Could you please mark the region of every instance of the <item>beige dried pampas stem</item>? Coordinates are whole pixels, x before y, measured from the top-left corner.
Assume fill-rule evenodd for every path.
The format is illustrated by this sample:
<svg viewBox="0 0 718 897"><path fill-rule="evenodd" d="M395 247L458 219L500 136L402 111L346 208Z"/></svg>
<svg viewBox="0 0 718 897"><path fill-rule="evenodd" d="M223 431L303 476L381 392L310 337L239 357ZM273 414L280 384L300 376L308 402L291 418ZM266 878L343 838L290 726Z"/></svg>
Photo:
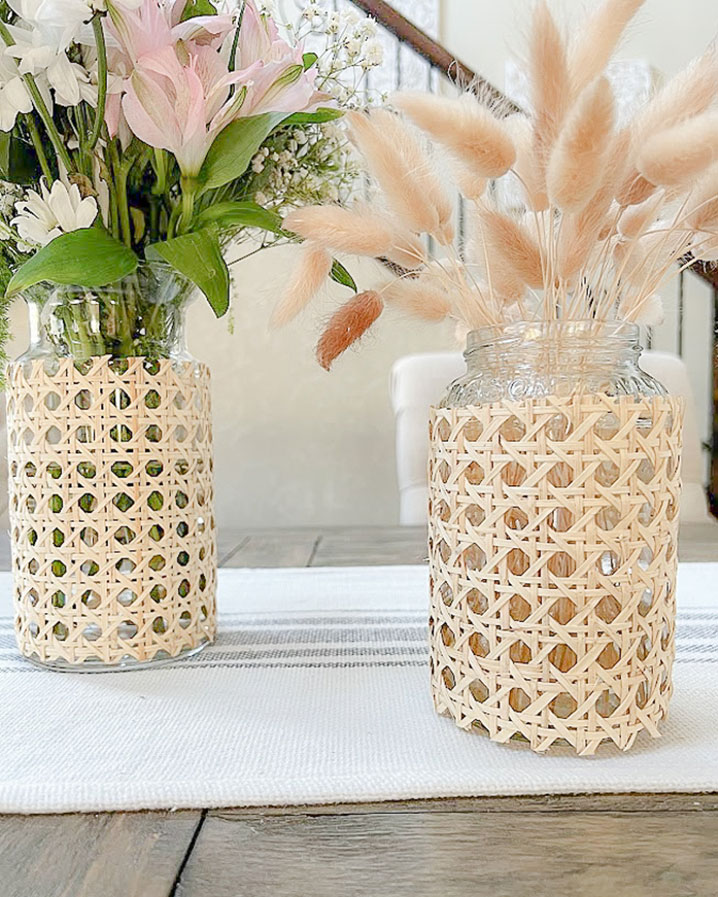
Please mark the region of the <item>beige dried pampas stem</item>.
<svg viewBox="0 0 718 897"><path fill-rule="evenodd" d="M470 201L476 201L480 199L485 192L488 180L458 160L452 160L451 165L451 173L459 191L464 198Z"/></svg>
<svg viewBox="0 0 718 897"><path fill-rule="evenodd" d="M670 128L658 132L648 138L638 157L637 166L640 173L649 181L658 185L673 187L680 187L691 183L711 165L718 157L718 112L710 111L682 122Z"/></svg>
<svg viewBox="0 0 718 897"><path fill-rule="evenodd" d="M490 258L493 253L507 266L511 266L516 275L528 286L534 288L542 286L544 280L541 254L538 243L521 223L510 216L496 209L482 208L479 213L481 230Z"/></svg>
<svg viewBox="0 0 718 897"><path fill-rule="evenodd" d="M618 220L618 229L624 238L633 239L640 237L656 218L665 198L662 191L658 191L646 200L638 205L631 205L622 212Z"/></svg>
<svg viewBox="0 0 718 897"><path fill-rule="evenodd" d="M516 148L516 159L512 171L520 183L528 208L536 212L544 211L549 205L549 200L546 188L543 167L537 166L534 154L533 131L531 120L523 114L518 114L508 118L506 121Z"/></svg>
<svg viewBox="0 0 718 897"><path fill-rule="evenodd" d="M688 212L687 217L687 223L697 231L709 231L718 229L718 163L709 168L696 184L687 201Z"/></svg>
<svg viewBox="0 0 718 897"><path fill-rule="evenodd" d="M467 94L457 98L448 98L415 92L400 92L392 96L392 103L401 110L422 130L430 135L479 177L493 178L501 176L513 165L515 158L515 149L506 125L496 117L472 95Z"/></svg>
<svg viewBox="0 0 718 897"><path fill-rule="evenodd" d="M702 56L694 60L681 72L668 81L665 85L637 116L633 126L635 152L640 152L645 141L656 132L669 128L706 111L714 100L718 91L718 59L713 47Z"/></svg>
<svg viewBox="0 0 718 897"><path fill-rule="evenodd" d="M606 227L608 214L614 206L613 201L617 184L622 181L625 164L625 157L629 143L628 131L622 131L614 137L611 150L604 168L603 183L580 212L565 214L561 224L556 265L556 274L565 281L571 281L581 269L585 269L601 233Z"/></svg>
<svg viewBox="0 0 718 897"><path fill-rule="evenodd" d="M580 92L602 73L612 56L627 26L645 0L604 0L581 28L569 49L569 67L572 88L576 93Z"/></svg>
<svg viewBox="0 0 718 897"><path fill-rule="evenodd" d="M393 281L381 290L381 294L388 304L393 305L414 316L429 321L439 321L445 318L451 311L451 303L446 291L441 284L438 277L425 275L417 279L408 278L404 277Z"/></svg>
<svg viewBox="0 0 718 897"><path fill-rule="evenodd" d="M534 112L534 149L536 156L534 164L544 174L551 150L560 130L570 102L571 91L566 49L560 32L544 0L540 0L535 5L530 34L529 57L529 70Z"/></svg>
<svg viewBox="0 0 718 897"><path fill-rule="evenodd" d="M317 345L316 354L318 362L325 370L329 370L335 359L360 338L368 330L381 314L384 306L381 298L376 291L365 291L354 296L333 314Z"/></svg>
<svg viewBox="0 0 718 897"><path fill-rule="evenodd" d="M606 78L599 78L585 90L566 120L551 155L547 173L547 189L552 203L562 210L573 211L580 209L597 190L604 171L607 153L610 147L614 120L614 104L612 91Z"/></svg>
<svg viewBox="0 0 718 897"><path fill-rule="evenodd" d="M283 326L299 314L314 297L331 272L333 261L332 256L321 246L309 243L303 247L300 262L293 274L283 295L275 307L271 320L271 325L275 327Z"/></svg>
<svg viewBox="0 0 718 897"><path fill-rule="evenodd" d="M340 252L373 257L384 257L406 268L415 268L422 264L426 258L424 246L417 237L379 216L376 211L365 205L359 204L350 210L336 206L308 206L290 212L284 219L284 227L300 236Z"/></svg>
<svg viewBox="0 0 718 897"><path fill-rule="evenodd" d="M347 117L352 138L365 159L369 170L381 188L391 208L404 226L415 232L432 234L443 245L450 243L454 236L452 224L453 210L452 203L434 172L435 167L421 145L415 132L398 116L384 109L376 109L369 114L349 113Z"/></svg>

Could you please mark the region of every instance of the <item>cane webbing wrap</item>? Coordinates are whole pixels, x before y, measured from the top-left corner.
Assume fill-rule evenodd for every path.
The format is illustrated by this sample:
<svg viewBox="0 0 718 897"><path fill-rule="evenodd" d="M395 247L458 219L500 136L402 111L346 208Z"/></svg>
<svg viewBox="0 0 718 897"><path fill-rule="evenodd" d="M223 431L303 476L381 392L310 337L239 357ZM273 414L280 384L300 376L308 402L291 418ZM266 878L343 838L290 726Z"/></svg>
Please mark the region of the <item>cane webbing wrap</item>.
<svg viewBox="0 0 718 897"><path fill-rule="evenodd" d="M216 552L214 531L212 449L208 367L194 363L101 357L80 365L68 359L46 364L41 360L12 364L8 371L8 419L11 526L17 637L21 652L35 659L63 664L142 662L174 657L215 637Z"/></svg>
<svg viewBox="0 0 718 897"><path fill-rule="evenodd" d="M677 399L581 395L501 402L458 409L432 409L430 431L431 681L436 710L452 717L460 727L485 732L495 741L526 738L534 750L543 751L562 738L582 754L592 754L605 738L627 750L643 728L656 735L670 698L674 635L682 401Z"/></svg>

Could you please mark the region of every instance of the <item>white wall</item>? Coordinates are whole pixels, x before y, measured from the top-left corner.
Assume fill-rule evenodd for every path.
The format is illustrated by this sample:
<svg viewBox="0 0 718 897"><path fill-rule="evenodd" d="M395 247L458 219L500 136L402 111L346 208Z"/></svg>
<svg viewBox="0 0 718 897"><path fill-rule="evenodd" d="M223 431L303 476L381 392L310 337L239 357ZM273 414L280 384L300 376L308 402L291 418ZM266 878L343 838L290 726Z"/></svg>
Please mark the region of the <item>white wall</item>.
<svg viewBox="0 0 718 897"><path fill-rule="evenodd" d="M190 349L212 366L218 522L226 526L277 526L323 524L381 524L398 522L398 501L394 473L393 417L389 400L389 372L394 359L406 353L452 344L450 329L417 323L387 312L355 351L350 350L328 374L314 361L314 345L330 309L351 295L348 290L334 289L334 297L280 331L269 331L267 323L272 303L283 283L295 249L283 246L258 255L235 268L234 335L198 300L191 312ZM352 264L352 273L366 283L374 279L374 273Z"/></svg>
<svg viewBox="0 0 718 897"><path fill-rule="evenodd" d="M439 0L441 7L441 41L460 59L498 86L504 85L504 63L507 54L521 55L533 0ZM713 0L647 0L629 29L620 49L619 56L626 58L643 58L665 73L671 74L680 69L688 60L702 52L718 32L718 4ZM560 22L568 23L581 17L582 12L595 6L599 0L548 0Z"/></svg>

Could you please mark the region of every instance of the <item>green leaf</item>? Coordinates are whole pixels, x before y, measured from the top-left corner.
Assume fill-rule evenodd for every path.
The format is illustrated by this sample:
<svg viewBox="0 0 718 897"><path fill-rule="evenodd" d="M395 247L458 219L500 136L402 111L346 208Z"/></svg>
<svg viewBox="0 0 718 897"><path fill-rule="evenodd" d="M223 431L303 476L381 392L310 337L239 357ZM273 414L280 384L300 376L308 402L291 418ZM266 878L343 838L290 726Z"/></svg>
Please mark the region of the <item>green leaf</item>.
<svg viewBox="0 0 718 897"><path fill-rule="evenodd" d="M303 69L306 71L314 65L318 59L318 55L312 52L308 52L303 54Z"/></svg>
<svg viewBox="0 0 718 897"><path fill-rule="evenodd" d="M198 214L197 221L201 226L215 224L221 228L244 227L250 227L257 228L278 234L283 233L281 216L276 212L265 209L256 203L247 201L228 201L220 203L215 203Z"/></svg>
<svg viewBox="0 0 718 897"><path fill-rule="evenodd" d="M357 286L353 278L346 268L336 259L334 258L330 274L332 280L357 292Z"/></svg>
<svg viewBox="0 0 718 897"><path fill-rule="evenodd" d="M323 123L337 119L345 115L343 110L326 107L321 107L314 112L302 113L294 113L283 121L281 125L295 125Z"/></svg>
<svg viewBox="0 0 718 897"><path fill-rule="evenodd" d="M216 15L217 11L214 5L208 0L190 0L185 7L182 13L180 21L183 22L191 18L198 16L209 16Z"/></svg>
<svg viewBox="0 0 718 897"><path fill-rule="evenodd" d="M216 234L208 228L185 234L167 241L152 244L147 247L146 254L148 258L160 258L194 283L206 297L216 316L220 317L226 313L229 306L230 284L229 273Z"/></svg>
<svg viewBox="0 0 718 897"><path fill-rule="evenodd" d="M286 117L286 113L268 113L261 115L238 119L225 127L217 136L211 146L199 175L203 190L219 187L242 176L247 169L253 157L271 131Z"/></svg>
<svg viewBox="0 0 718 897"><path fill-rule="evenodd" d="M138 259L132 250L98 227L90 227L61 235L39 250L15 272L8 285L6 296L10 297L42 281L91 288L104 286L131 274L137 268Z"/></svg>

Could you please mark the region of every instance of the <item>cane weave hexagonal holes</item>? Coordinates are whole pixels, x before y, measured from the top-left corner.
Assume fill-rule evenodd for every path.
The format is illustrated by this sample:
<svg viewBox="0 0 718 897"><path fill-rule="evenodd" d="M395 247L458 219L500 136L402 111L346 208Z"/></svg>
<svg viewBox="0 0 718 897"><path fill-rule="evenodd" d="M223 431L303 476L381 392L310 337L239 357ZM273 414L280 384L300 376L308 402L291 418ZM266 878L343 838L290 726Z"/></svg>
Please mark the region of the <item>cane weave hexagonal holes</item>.
<svg viewBox="0 0 718 897"><path fill-rule="evenodd" d="M215 637L216 556L213 499L213 470L208 367L194 363L102 357L80 367L63 358L56 372L48 371L41 360L8 366L8 418L11 526L17 637L22 654L43 661L119 663L175 657Z"/></svg>
<svg viewBox="0 0 718 897"><path fill-rule="evenodd" d="M501 402L459 409L432 409L430 463L431 682L435 707L463 728L481 731L500 743L516 737L541 752L560 740L589 755L606 739L627 750L643 728L655 736L670 699L674 638L682 400L667 397L641 398L578 395L574 397Z"/></svg>

